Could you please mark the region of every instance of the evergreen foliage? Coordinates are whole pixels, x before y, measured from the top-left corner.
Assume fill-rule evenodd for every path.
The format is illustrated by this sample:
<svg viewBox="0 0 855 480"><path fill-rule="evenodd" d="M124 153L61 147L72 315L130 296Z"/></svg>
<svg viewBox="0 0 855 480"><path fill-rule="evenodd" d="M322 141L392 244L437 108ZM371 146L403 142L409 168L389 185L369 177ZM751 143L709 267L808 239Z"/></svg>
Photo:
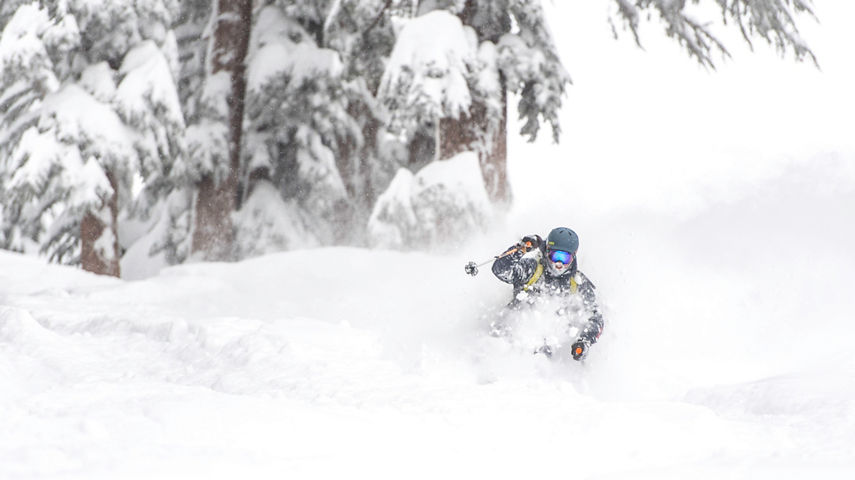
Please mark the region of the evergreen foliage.
<svg viewBox="0 0 855 480"><path fill-rule="evenodd" d="M815 64L818 60L799 34L794 15L801 14L814 16L810 0L716 0L722 20L736 25L747 43L752 46L752 39L758 37L765 40L782 54L790 49L798 60L811 59ZM663 0L615 0L618 7L618 16L634 36L636 42L640 47L639 24L644 12L655 12L665 26L665 33L684 47L689 55L706 67L715 68L715 53L729 57L728 49L712 30L713 21L701 17L690 11L692 6L683 1Z"/></svg>
<svg viewBox="0 0 855 480"><path fill-rule="evenodd" d="M22 251L39 250L63 264L80 262L81 220L88 213L109 228L96 242L106 258L122 254L105 247L116 236L137 255L158 256L164 264L181 262L193 255L190 240L197 228L200 184L207 178L218 186L226 179L237 179L233 190L215 193L233 196L229 237L238 240L233 252L237 257L301 245L368 242L404 247L420 239L435 239L484 224L490 211L480 199L464 198L455 183L437 173L459 175L462 170L432 166L439 159L454 158L462 166L460 152L475 152L488 199L505 199L505 145L508 99L516 99L522 135L533 141L545 126L557 142L561 131L558 113L570 78L559 58L539 0L263 0L253 2L246 60L225 70L213 67L230 53L215 51L219 8L236 7L236 0L4 0L0 10L0 247ZM816 59L796 30L796 15L814 15L807 0L717 0L707 3L664 0L615 0L615 14L640 44L639 25L645 16L660 19L666 30L700 64L713 68L715 54L729 54L707 21L694 12L699 3L718 8L721 18L738 29L749 43L758 37L799 59ZM235 91L235 74L247 85ZM121 221L135 228L118 228L115 210ZM246 107L233 119L238 104Z"/></svg>
<svg viewBox="0 0 855 480"><path fill-rule="evenodd" d="M57 262L76 264L80 261L81 223L87 212L106 225L102 238L91 239L105 261L117 261L115 208L131 208L131 189L136 177L148 180L148 194L137 197L137 212L144 213L158 193L165 172L182 159L180 135L184 128L183 116L173 87L174 39L169 29L178 4L172 1L136 2L81 2L34 2L20 6L4 27L0 43L0 99L6 113L0 117L0 180L3 186L2 244L6 248L25 250L36 247Z"/></svg>

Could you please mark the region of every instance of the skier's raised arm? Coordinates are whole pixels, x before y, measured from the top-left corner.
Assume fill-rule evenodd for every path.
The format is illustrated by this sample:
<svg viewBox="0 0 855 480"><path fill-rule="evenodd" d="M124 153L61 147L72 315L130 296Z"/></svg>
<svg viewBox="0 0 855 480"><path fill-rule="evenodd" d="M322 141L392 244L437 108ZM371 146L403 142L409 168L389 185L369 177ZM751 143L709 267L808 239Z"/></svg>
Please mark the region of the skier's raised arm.
<svg viewBox="0 0 855 480"><path fill-rule="evenodd" d="M492 266L492 271L496 277L502 281L514 285L517 290L528 281L535 273L541 260L541 249L542 239L536 235L529 235L524 237L518 242L511 246L495 260Z"/></svg>

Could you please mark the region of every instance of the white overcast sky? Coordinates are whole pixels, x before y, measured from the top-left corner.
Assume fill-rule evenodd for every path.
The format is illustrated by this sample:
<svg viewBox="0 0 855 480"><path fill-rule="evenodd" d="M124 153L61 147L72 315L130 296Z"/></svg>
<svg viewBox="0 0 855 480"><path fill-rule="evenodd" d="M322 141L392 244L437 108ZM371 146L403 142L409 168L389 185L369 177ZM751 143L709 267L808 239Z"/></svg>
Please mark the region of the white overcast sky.
<svg viewBox="0 0 855 480"><path fill-rule="evenodd" d="M630 33L623 30L615 41L607 18L613 2L574 0L550 1L543 2L563 61L572 78L562 111L561 145L552 145L546 128L535 146L527 144L516 134L518 126L510 125L510 169L518 209L539 208L537 196L550 181L561 188L570 182L577 194L603 197L589 206L606 208L644 201L672 211L689 206L690 191L698 184L716 184L721 190L734 183L773 178L793 164L822 161L836 163L826 176L851 183L855 176L855 95L852 90L855 83L855 34L850 24L855 15L855 2L819 1L814 6L819 22L805 15L797 19L802 35L817 55L821 69L808 62L797 63L790 52L783 58L762 40L755 40L753 54L735 28L725 29L723 38L733 57L718 61L716 71L706 70L666 36L659 20L642 21L641 38L644 49L637 48ZM563 172L563 178L550 180L549 171Z"/></svg>

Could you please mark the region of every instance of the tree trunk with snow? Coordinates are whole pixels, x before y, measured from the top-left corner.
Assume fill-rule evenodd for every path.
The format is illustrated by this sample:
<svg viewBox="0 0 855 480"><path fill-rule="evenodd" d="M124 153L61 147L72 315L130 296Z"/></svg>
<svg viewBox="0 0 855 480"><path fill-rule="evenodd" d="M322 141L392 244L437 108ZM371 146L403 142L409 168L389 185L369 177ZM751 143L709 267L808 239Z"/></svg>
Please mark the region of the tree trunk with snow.
<svg viewBox="0 0 855 480"><path fill-rule="evenodd" d="M507 93L504 76L500 73L501 97L501 116L498 120L498 124L491 131L488 129L485 147L479 154L479 162L487 193L493 203L508 204L512 199L512 194L507 175Z"/></svg>
<svg viewBox="0 0 855 480"><path fill-rule="evenodd" d="M504 80L500 73L502 116L492 127L486 107L483 103L473 101L469 114L457 118L443 117L439 123L439 160L448 159L460 153L470 151L477 152L486 190L492 203L508 203L511 199L511 192L507 177L507 94Z"/></svg>
<svg viewBox="0 0 855 480"><path fill-rule="evenodd" d="M439 147L439 159L446 159L464 151L474 151L478 153L479 161L487 192L492 203L508 203L511 199L511 192L507 177L507 88L504 76L499 72L501 116L492 126L487 107L481 102L473 100L468 116L464 115L458 118L444 118L440 120L438 141ZM506 14L497 21L483 23L483 19L478 18L478 2L474 0L467 0L463 9L459 15L464 24L474 28L480 41L488 41L496 43L501 35L510 30L510 24ZM485 15L489 16L492 12L488 11Z"/></svg>
<svg viewBox="0 0 855 480"><path fill-rule="evenodd" d="M212 173L207 173L197 185L196 215L192 246L193 252L202 252L207 259L228 259L232 252L234 237L231 215L239 206L240 192L239 175L241 163L240 159L246 85L244 61L246 57L251 29L252 0L217 0L217 7L211 56L211 75L223 71L229 73L231 79L230 92L227 99L228 110L229 162L226 175L219 179Z"/></svg>
<svg viewBox="0 0 855 480"><path fill-rule="evenodd" d="M97 212L87 211L81 221L80 227L81 249L80 260L81 266L84 270L103 275L120 276L120 268L119 261L120 255L117 231L118 204L117 183L114 175L108 170L106 174L112 188L112 192Z"/></svg>

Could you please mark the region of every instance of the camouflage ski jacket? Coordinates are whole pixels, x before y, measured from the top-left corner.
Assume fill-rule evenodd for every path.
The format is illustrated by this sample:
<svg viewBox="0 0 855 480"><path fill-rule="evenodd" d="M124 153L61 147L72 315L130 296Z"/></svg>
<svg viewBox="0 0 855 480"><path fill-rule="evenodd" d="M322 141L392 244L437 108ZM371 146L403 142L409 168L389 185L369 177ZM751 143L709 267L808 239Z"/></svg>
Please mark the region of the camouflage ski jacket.
<svg viewBox="0 0 855 480"><path fill-rule="evenodd" d="M559 276L553 275L548 266L544 245L534 245L529 248L521 247L517 244L510 247L493 262L492 269L493 274L502 281L514 285L514 298L508 306L512 308L519 308L522 297L533 298L542 295L556 296L576 300L575 305L580 302L587 320L580 332L579 337L591 344L595 343L603 331L604 321L598 307L594 285L578 268L575 256L566 273Z"/></svg>

